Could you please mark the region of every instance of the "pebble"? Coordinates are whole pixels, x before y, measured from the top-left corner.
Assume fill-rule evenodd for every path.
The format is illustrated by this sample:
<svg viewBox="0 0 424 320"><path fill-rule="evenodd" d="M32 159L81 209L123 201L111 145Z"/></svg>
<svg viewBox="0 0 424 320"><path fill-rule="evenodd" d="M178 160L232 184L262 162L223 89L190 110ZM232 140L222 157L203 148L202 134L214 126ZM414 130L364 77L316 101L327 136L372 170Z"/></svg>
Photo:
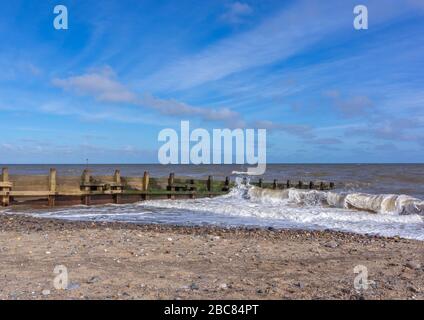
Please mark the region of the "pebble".
<svg viewBox="0 0 424 320"><path fill-rule="evenodd" d="M419 262L415 261L410 261L406 263L405 266L411 269L415 269L416 270L421 269L421 264Z"/></svg>
<svg viewBox="0 0 424 320"><path fill-rule="evenodd" d="M219 288L223 290L226 290L228 287L229 286L225 283L223 283L219 285Z"/></svg>
<svg viewBox="0 0 424 320"><path fill-rule="evenodd" d="M193 290L199 290L199 286L195 283L194 282L190 285L190 289Z"/></svg>
<svg viewBox="0 0 424 320"><path fill-rule="evenodd" d="M87 281L88 284L92 284L97 282L101 279L99 277L95 276L94 276L89 279Z"/></svg>
<svg viewBox="0 0 424 320"><path fill-rule="evenodd" d="M334 248L338 247L338 243L336 241L332 240L333 241L330 241L324 244L324 246L330 248Z"/></svg>
<svg viewBox="0 0 424 320"><path fill-rule="evenodd" d="M51 292L50 291L50 290L46 289L42 291L42 295L47 296L48 294L49 296Z"/></svg>
<svg viewBox="0 0 424 320"><path fill-rule="evenodd" d="M305 286L302 282L299 282L295 283L295 286L301 289L304 289L305 287Z"/></svg>
<svg viewBox="0 0 424 320"><path fill-rule="evenodd" d="M422 291L418 288L413 286L408 286L408 290L410 290L410 291L415 293L419 293Z"/></svg>
<svg viewBox="0 0 424 320"><path fill-rule="evenodd" d="M81 286L77 283L71 283L67 286L66 290L72 290L77 289Z"/></svg>

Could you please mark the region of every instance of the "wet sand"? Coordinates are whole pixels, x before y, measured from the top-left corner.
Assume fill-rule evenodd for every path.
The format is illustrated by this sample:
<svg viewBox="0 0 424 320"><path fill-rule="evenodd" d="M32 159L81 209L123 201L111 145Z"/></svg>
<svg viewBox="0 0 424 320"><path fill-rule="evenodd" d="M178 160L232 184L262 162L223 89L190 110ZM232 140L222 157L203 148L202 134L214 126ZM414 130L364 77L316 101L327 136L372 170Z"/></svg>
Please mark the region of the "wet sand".
<svg viewBox="0 0 424 320"><path fill-rule="evenodd" d="M0 299L424 299L424 242L395 238L386 238L327 231L266 230L260 229L228 229L205 227L185 227L112 223L75 222L0 214ZM60 264L67 268L69 278L67 290L55 289L53 282L56 275L53 271ZM369 284L368 289L356 290L354 286L355 277L354 268L359 265L367 267Z"/></svg>

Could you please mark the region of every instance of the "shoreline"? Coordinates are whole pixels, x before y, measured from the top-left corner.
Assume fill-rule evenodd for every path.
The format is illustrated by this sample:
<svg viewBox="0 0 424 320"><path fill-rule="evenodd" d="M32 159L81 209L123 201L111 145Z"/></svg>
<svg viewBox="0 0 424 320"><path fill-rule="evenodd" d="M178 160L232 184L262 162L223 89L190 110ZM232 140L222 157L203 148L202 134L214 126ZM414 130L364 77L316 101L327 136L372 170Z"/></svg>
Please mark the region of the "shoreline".
<svg viewBox="0 0 424 320"><path fill-rule="evenodd" d="M234 234L254 234L259 235L265 238L283 239L287 237L294 237L298 238L302 233L312 237L323 237L326 235L337 237L341 240L346 239L366 240L375 239L398 242L403 240L421 243L424 245L424 240L414 239L397 236L387 236L369 233L365 234L331 229L325 229L321 230L313 229L291 228L284 228L252 226L228 226L206 225L202 226L198 225L187 225L167 223L154 223L119 221L103 221L81 220L73 220L62 218L57 218L35 217L26 213L33 209L49 209L49 207L43 206L26 206L24 210L5 212L0 212L0 231L18 231L22 226L26 232L28 228L33 229L36 224L38 229L47 230L81 229L88 228L121 230L119 229L137 230L148 232L152 231L161 233L172 232L183 234L206 234L211 235ZM7 217L13 218L18 223L7 224ZM15 209L24 209L21 207ZM67 209L67 206L62 207Z"/></svg>
<svg viewBox="0 0 424 320"><path fill-rule="evenodd" d="M4 214L0 214L0 299L424 299L424 284L423 269L424 246L423 241L354 234L334 231L320 231L277 229L203 227L159 225L146 225L118 222L82 222ZM367 290L357 291L354 287L354 268L358 265L366 266L372 282ZM70 284L68 290L58 290L53 287L54 269L58 265L67 266Z"/></svg>

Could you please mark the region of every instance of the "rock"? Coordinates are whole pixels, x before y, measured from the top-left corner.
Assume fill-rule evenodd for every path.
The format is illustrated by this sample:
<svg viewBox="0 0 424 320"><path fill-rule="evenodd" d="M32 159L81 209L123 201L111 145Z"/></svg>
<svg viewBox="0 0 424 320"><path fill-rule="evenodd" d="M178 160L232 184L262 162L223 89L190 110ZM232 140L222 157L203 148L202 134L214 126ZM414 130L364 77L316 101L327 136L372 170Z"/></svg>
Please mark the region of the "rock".
<svg viewBox="0 0 424 320"><path fill-rule="evenodd" d="M77 289L81 286L77 283L69 283L66 289L67 290L72 290Z"/></svg>
<svg viewBox="0 0 424 320"><path fill-rule="evenodd" d="M338 243L336 241L332 240L324 244L324 246L330 248L334 248L338 247Z"/></svg>
<svg viewBox="0 0 424 320"><path fill-rule="evenodd" d="M190 285L190 289L193 290L199 290L199 286L195 283L194 282Z"/></svg>
<svg viewBox="0 0 424 320"><path fill-rule="evenodd" d="M50 295L51 291L50 293L50 290L46 289L42 291L42 295L46 296Z"/></svg>
<svg viewBox="0 0 424 320"><path fill-rule="evenodd" d="M223 283L219 285L219 288L223 290L224 290L228 289L228 285L225 283Z"/></svg>
<svg viewBox="0 0 424 320"><path fill-rule="evenodd" d="M95 276L94 276L89 279L87 281L88 284L92 284L97 282L101 279L99 277Z"/></svg>
<svg viewBox="0 0 424 320"><path fill-rule="evenodd" d="M417 261L411 261L413 260L409 261L404 265L407 267L411 269L412 269L416 270L421 269L421 264Z"/></svg>
<svg viewBox="0 0 424 320"><path fill-rule="evenodd" d="M304 289L305 287L305 286L302 282L299 282L295 283L295 286L301 289Z"/></svg>
<svg viewBox="0 0 424 320"><path fill-rule="evenodd" d="M418 288L413 286L408 286L408 290L415 293L419 293L422 291Z"/></svg>

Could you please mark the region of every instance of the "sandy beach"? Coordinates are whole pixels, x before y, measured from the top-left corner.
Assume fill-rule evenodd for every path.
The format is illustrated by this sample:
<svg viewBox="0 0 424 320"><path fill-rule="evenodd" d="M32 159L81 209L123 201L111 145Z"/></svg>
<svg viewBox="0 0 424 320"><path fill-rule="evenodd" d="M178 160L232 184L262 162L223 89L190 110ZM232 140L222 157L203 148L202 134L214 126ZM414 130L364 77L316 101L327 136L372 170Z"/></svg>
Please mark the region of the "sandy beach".
<svg viewBox="0 0 424 320"><path fill-rule="evenodd" d="M61 220L39 219L16 215L1 214L0 219L0 299L341 299L424 299L424 243L420 241L324 231L308 231L261 229L226 229L206 227L182 227L117 223L68 222ZM354 289L354 268L359 265L365 266L368 272L369 288L360 292ZM67 290L54 289L54 268L59 265L65 266L69 277Z"/></svg>

